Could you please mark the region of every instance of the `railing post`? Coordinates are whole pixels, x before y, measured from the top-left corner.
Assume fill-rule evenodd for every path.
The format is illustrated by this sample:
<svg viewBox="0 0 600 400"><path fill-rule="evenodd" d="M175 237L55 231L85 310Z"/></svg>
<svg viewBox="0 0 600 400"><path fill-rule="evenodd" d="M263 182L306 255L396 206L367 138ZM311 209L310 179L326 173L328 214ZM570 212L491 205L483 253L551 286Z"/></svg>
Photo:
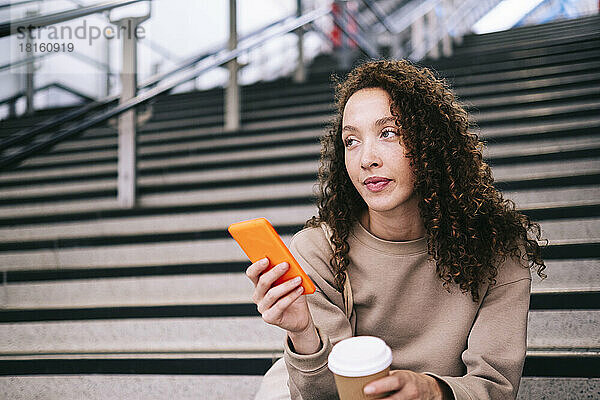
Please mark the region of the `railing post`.
<svg viewBox="0 0 600 400"><path fill-rule="evenodd" d="M462 34L463 36L463 30L460 24L456 25L455 26L455 34L453 38L454 43L458 44L458 45L462 44L463 40ZM458 9L462 4L463 3L469 0L451 0L453 9L454 10Z"/></svg>
<svg viewBox="0 0 600 400"><path fill-rule="evenodd" d="M240 129L240 97L238 81L238 75L239 65L236 57L228 62L229 78L228 84L225 90L225 131L234 131ZM231 51L237 48L237 13L236 0L229 0L229 26L230 30L228 47Z"/></svg>
<svg viewBox="0 0 600 400"><path fill-rule="evenodd" d="M444 57L450 57L452 54L452 42L448 28L449 18L448 18L452 11L452 5L450 0L442 0L442 11L443 15L442 20L442 27L444 34L442 38L442 53Z"/></svg>
<svg viewBox="0 0 600 400"><path fill-rule="evenodd" d="M336 0L335 2L337 5L339 12L339 21L344 25L344 29L340 30L341 48L339 49L340 57L340 65L341 69L346 70L350 69L352 62L352 56L350 46L350 39L344 32L344 30L349 30L349 10L347 6L347 0Z"/></svg>
<svg viewBox="0 0 600 400"><path fill-rule="evenodd" d="M106 38L105 43L105 61L106 65L105 78L105 96L109 96L111 91L111 73L110 60L111 62L110 53L110 43L111 39L110 38Z"/></svg>
<svg viewBox="0 0 600 400"><path fill-rule="evenodd" d="M429 56L433 59L439 58L439 43L437 43L437 36L438 24L436 12L435 7L426 15L427 21L427 48L432 48L429 52Z"/></svg>
<svg viewBox="0 0 600 400"><path fill-rule="evenodd" d="M424 17L419 17L411 26L411 53L419 55L415 59L420 59L423 55L425 50L424 31Z"/></svg>
<svg viewBox="0 0 600 400"><path fill-rule="evenodd" d="M118 204L124 208L131 208L135 207L137 200L137 146L136 123L136 110L132 109L121 114L118 119ZM122 90L119 103L121 104L137 95L137 26L150 17L149 16L130 18L125 18L114 22L121 31L122 39L122 61L121 78Z"/></svg>
<svg viewBox="0 0 600 400"><path fill-rule="evenodd" d="M26 64L25 84L26 106L26 114L30 115L34 113L34 99L35 91L34 87L35 83L34 81L35 65L33 59ZM26 40L26 44L27 48L32 49L34 48L34 42L32 37L31 30L27 30ZM37 11L28 10L26 14L28 18L39 14ZM25 54L36 54L32 51Z"/></svg>
<svg viewBox="0 0 600 400"><path fill-rule="evenodd" d="M294 82L298 83L302 83L306 81L306 70L303 58L303 27L301 27L296 30L298 55L297 66L293 78ZM298 17L302 16L302 0L297 0L296 4L297 6L296 16Z"/></svg>
<svg viewBox="0 0 600 400"><path fill-rule="evenodd" d="M9 102L8 105L9 118L15 118L17 114L16 113L16 100L13 100Z"/></svg>

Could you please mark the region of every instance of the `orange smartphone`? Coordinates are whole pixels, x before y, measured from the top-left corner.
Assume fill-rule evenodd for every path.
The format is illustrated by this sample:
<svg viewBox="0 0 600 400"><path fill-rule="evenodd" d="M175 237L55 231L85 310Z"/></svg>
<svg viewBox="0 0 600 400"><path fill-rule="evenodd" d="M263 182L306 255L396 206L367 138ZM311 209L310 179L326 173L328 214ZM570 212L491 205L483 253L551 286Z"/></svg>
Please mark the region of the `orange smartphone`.
<svg viewBox="0 0 600 400"><path fill-rule="evenodd" d="M283 262L288 262L290 267L283 276L274 282L273 286L283 283L298 276L302 277L302 281L301 285L304 289L303 294L311 294L315 292L315 286L309 277L302 269L269 221L265 218L258 218L231 224L228 228L229 232L249 258L252 264L263 258L268 257L270 263L265 272L277 265Z"/></svg>

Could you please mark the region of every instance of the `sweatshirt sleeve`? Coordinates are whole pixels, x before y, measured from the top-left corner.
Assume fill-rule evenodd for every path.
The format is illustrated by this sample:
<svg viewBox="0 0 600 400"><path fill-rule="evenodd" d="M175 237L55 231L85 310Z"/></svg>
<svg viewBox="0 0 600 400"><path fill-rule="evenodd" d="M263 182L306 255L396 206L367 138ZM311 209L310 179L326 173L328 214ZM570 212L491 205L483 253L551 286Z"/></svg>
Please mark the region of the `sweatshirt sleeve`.
<svg viewBox="0 0 600 400"><path fill-rule="evenodd" d="M451 389L456 400L516 399L526 354L527 340L527 326L531 284L531 274L529 269L522 266L519 262L509 258L508 262L503 265L504 269L498 271L497 284L489 288L482 302L468 338L467 347L461 357L467 372L465 376L459 377L441 376L431 373L426 373L447 383Z"/></svg>
<svg viewBox="0 0 600 400"><path fill-rule="evenodd" d="M308 305L319 335L322 345L318 353L307 355L297 354L294 350L290 339L286 338L284 349L284 357L289 376L290 395L293 400L330 399L339 399L333 375L327 367L327 360L333 344L352 335L351 325L345 315L342 294L334 287L332 274L329 267L330 247L320 229L316 228L308 228L297 233L292 239L290 246L290 250L295 258L311 279L316 287L315 293L307 296Z"/></svg>

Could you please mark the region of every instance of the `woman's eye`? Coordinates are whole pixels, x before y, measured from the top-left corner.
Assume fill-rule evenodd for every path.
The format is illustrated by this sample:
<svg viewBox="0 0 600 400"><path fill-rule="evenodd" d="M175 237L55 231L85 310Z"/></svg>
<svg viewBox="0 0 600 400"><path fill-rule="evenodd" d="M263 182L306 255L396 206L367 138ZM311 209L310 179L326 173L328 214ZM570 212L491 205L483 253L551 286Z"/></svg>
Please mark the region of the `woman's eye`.
<svg viewBox="0 0 600 400"><path fill-rule="evenodd" d="M346 147L350 146L353 143L351 142L355 139L349 138L347 139L346 139L344 143L345 143Z"/></svg>
<svg viewBox="0 0 600 400"><path fill-rule="evenodd" d="M396 131L394 130L384 130L383 132L382 130L382 135L384 135L388 133L390 134L397 135ZM385 136L388 137L392 137L390 136Z"/></svg>

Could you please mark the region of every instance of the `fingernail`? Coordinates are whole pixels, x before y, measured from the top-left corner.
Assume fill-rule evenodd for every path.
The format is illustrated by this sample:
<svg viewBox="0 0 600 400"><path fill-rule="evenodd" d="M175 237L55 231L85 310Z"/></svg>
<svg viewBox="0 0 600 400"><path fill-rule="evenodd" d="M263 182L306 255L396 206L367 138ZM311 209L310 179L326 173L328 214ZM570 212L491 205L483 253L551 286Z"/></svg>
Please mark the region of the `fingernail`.
<svg viewBox="0 0 600 400"><path fill-rule="evenodd" d="M364 389L364 393L367 394L373 394L375 392L375 388L372 386L366 386Z"/></svg>
<svg viewBox="0 0 600 400"><path fill-rule="evenodd" d="M261 264L266 265L268 262L268 258L264 258L260 260Z"/></svg>
<svg viewBox="0 0 600 400"><path fill-rule="evenodd" d="M301 282L302 280L302 278L301 277L297 277L293 279L293 283L296 284Z"/></svg>
<svg viewBox="0 0 600 400"><path fill-rule="evenodd" d="M284 262L281 264L281 268L283 269L287 269L289 266L290 265L286 262Z"/></svg>

